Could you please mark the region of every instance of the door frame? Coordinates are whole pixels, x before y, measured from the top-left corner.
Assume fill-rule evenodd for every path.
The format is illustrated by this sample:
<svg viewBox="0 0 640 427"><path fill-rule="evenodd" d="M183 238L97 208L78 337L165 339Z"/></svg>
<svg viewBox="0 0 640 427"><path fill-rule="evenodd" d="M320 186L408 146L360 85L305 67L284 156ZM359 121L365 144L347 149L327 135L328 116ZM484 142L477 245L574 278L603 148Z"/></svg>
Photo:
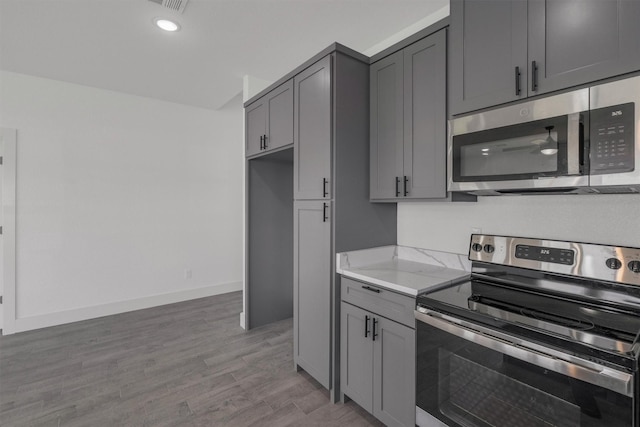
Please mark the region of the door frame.
<svg viewBox="0 0 640 427"><path fill-rule="evenodd" d="M0 127L0 136L3 142L2 155L2 165L0 171L2 175L2 215L3 221L2 228L3 260L3 273L2 277L3 285L3 320L2 335L15 334L16 312L16 207L16 163L17 129Z"/></svg>

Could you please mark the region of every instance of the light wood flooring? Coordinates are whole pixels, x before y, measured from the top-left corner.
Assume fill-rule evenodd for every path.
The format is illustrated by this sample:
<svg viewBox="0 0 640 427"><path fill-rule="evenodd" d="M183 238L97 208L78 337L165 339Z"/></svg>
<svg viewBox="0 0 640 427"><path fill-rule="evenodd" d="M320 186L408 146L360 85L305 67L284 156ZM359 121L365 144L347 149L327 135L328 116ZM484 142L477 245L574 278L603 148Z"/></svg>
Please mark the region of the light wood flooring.
<svg viewBox="0 0 640 427"><path fill-rule="evenodd" d="M241 292L227 294L12 335L0 337L0 426L251 426L377 426L381 424L353 402L330 404L328 392L303 371L295 372L293 367L292 320L288 319L248 331L239 328L239 315L242 305Z"/></svg>

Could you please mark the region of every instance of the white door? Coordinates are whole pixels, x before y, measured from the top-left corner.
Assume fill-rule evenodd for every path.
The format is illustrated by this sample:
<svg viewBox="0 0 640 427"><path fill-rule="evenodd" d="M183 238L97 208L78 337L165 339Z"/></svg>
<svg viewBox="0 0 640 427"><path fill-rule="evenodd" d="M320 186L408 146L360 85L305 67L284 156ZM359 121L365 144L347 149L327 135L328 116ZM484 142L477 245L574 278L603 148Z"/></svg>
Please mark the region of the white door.
<svg viewBox="0 0 640 427"><path fill-rule="evenodd" d="M4 294L5 296L4 287L4 243L3 241L4 239L2 234L0 234L0 293L3 297L3 302L0 306L0 329L3 329L4 325ZM4 207L3 198L3 179L2 166L0 166L0 207ZM0 156L4 156L4 144L5 134L4 129L0 134ZM0 209L0 226L4 225L4 209Z"/></svg>
<svg viewBox="0 0 640 427"><path fill-rule="evenodd" d="M17 130L0 127L0 155L2 159L2 165L0 165L0 225L2 229L0 236L0 295L2 295L2 303L0 307L0 325L3 335L14 333L15 325L15 290L15 209L16 159L16 140Z"/></svg>

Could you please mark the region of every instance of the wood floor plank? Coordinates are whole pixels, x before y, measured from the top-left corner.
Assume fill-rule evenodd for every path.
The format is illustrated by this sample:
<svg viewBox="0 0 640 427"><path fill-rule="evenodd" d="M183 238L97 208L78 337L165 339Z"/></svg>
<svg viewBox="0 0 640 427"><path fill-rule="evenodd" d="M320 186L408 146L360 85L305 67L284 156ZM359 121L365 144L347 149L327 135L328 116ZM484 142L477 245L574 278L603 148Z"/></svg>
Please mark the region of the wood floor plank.
<svg viewBox="0 0 640 427"><path fill-rule="evenodd" d="M292 318L247 331L238 326L238 315L242 308L242 292L226 294L11 335L0 337L0 425L13 427L32 426L208 426L369 426L382 424L352 402L334 405L329 402L329 393L304 371L294 372L293 365Z"/></svg>

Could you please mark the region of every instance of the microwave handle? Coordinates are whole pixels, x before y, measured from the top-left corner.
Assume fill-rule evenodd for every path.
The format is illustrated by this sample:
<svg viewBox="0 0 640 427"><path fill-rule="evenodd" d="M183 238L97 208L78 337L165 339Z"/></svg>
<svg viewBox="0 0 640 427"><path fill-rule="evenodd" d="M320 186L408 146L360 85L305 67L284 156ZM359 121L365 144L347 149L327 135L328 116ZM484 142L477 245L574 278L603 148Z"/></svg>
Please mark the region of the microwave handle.
<svg viewBox="0 0 640 427"><path fill-rule="evenodd" d="M580 128L581 122L580 117L581 113L573 113L568 115L567 130L567 175L579 175L581 167L580 160L582 151L584 146L583 136L581 136Z"/></svg>
<svg viewBox="0 0 640 427"><path fill-rule="evenodd" d="M422 308L414 311L416 320L479 345L501 353L549 370L604 388L629 397L633 397L633 375L610 369L592 362L585 361L583 362L592 366L584 366L564 360L528 347L520 343L512 342L509 336L492 330L485 332L467 327L461 324L454 323L443 318L441 314ZM477 329L486 329L478 326ZM566 355L569 359L572 356Z"/></svg>

